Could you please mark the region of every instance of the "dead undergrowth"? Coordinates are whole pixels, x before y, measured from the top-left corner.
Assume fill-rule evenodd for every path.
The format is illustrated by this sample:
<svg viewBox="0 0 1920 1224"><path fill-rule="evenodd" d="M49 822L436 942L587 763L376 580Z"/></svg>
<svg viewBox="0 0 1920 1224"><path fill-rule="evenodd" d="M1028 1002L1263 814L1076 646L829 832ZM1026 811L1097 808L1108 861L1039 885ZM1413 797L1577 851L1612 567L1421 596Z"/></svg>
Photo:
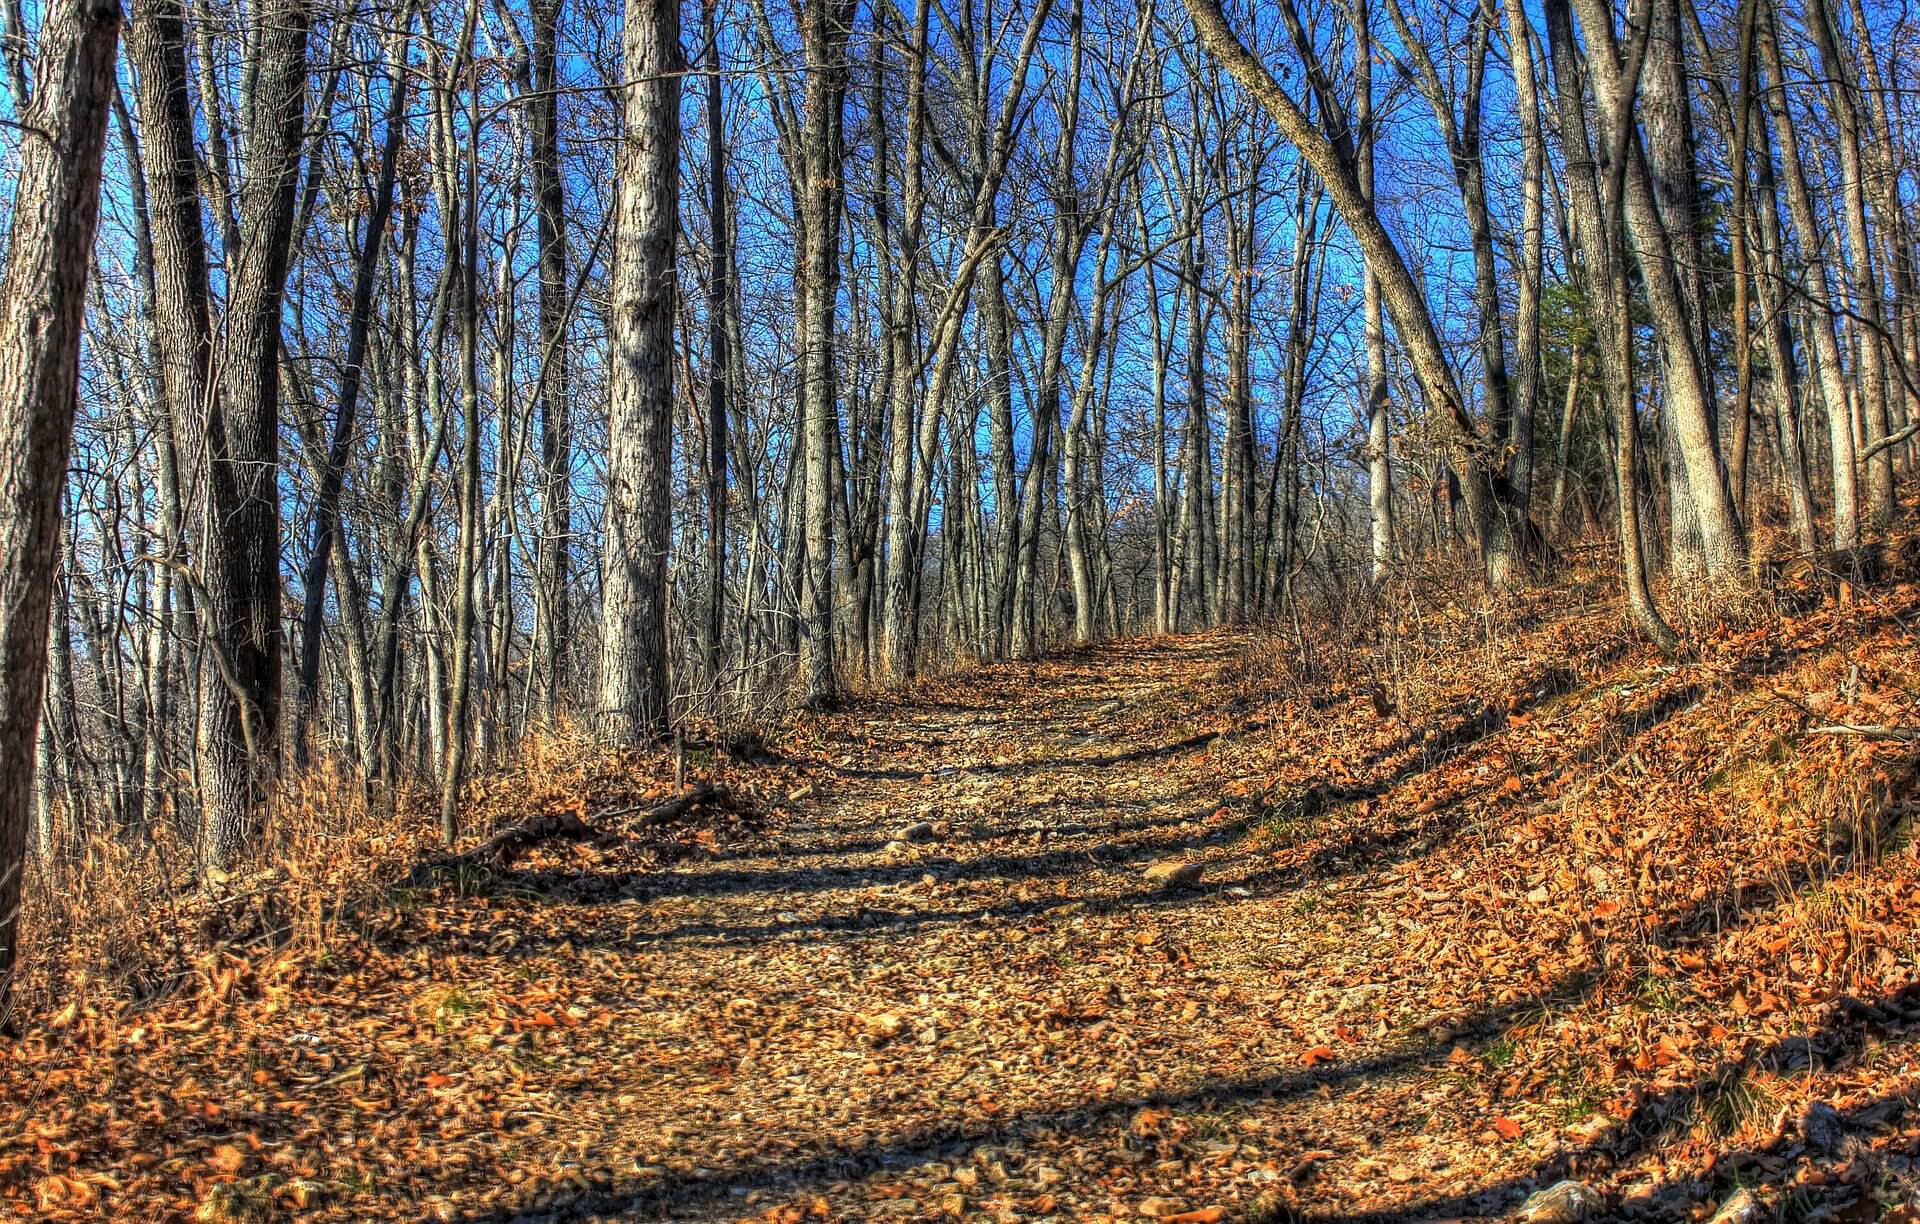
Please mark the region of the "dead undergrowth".
<svg viewBox="0 0 1920 1224"><path fill-rule="evenodd" d="M1814 573L1726 614L1691 608L1694 656L1662 661L1626 636L1607 581L1576 562L1564 586L1480 602L1443 599L1413 580L1364 611L1329 612L1285 631L1119 642L1030 664L985 666L787 725L751 763L694 749L683 766L704 799L651 820L676 794L672 753L610 756L557 736L476 787L467 809L475 833L532 829L484 858L437 862L424 800L374 813L324 775L283 801L268 832L272 861L197 895L176 847L98 845L35 881L28 1025L0 1065L0 1202L18 1218L209 1219L1399 1219L1498 1215L1561 1175L1588 1181L1620 1218L1685 1219L1749 1185L1777 1218L1895 1219L1913 1199L1920 1075L1920 863L1915 848L1920 592L1903 574L1840 586ZM1194 863L1199 880L1168 887L1150 868Z"/></svg>

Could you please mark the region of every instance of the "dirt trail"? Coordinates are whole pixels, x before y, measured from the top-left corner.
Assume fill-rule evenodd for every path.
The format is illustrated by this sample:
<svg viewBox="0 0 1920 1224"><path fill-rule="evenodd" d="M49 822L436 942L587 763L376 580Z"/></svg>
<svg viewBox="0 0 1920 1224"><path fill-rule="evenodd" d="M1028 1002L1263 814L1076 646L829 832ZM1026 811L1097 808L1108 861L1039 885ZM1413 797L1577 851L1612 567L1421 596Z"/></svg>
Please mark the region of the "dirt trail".
<svg viewBox="0 0 1920 1224"><path fill-rule="evenodd" d="M628 957L650 997L628 1001L618 1021L652 1056L571 1096L565 1112L601 1120L601 1151L633 1152L637 1167L596 1204L602 1218L736 1219L786 1203L827 1218L1081 1219L1239 1207L1338 1161L1363 1183L1405 1183L1409 1201L1459 1190L1423 1153L1435 1110L1406 1113L1407 1079L1444 1071L1449 1046L1393 1026L1355 1027L1385 995L1408 988L1398 967L1373 962L1329 904L1368 890L1370 875L1274 873L1243 846L1248 821L1224 806L1215 748L1264 733L1202 708L1243 660L1244 640L1217 636L1111 646L1033 666L990 667L899 701L860 707L836 719L815 792L773 844L650 876L614 915L581 925L579 947ZM1150 864L1168 860L1203 864L1200 883L1168 889L1144 877Z"/></svg>
<svg viewBox="0 0 1920 1224"><path fill-rule="evenodd" d="M1879 820L1889 847L1901 842L1920 761L1906 741L1807 734L1799 692L1836 720L1920 724L1907 624L1920 617L1920 588L1901 587L1877 621L1826 605L1778 628L1727 637L1701 662L1677 667L1632 649L1608 611L1458 629L1463 646L1435 656L1417 710L1383 716L1359 677L1283 685L1287 650L1244 634L1123 642L1031 663L988 666L788 724L775 763L729 769L737 804L683 822L668 867L637 839L551 840L488 872L438 872L371 896L321 949L209 960L203 989L34 1038L0 1066L0 1100L19 1104L0 1134L0 1204L20 1218L528 1221L1339 1221L1507 1217L1530 1191L1570 1173L1599 1187L1618 1219L1702 1218L1736 1184L1765 1184L1781 1203L1920 1185L1920 1161L1896 1153L1920 1088L1920 862L1909 847L1875 862L1826 850L1836 812ZM595 790L563 759L478 797L506 819L579 808L604 831L659 783L657 753ZM1876 1151L1799 1141L1791 1119L1814 1103ZM1199 864L1200 879L1165 887L1147 875L1156 863Z"/></svg>

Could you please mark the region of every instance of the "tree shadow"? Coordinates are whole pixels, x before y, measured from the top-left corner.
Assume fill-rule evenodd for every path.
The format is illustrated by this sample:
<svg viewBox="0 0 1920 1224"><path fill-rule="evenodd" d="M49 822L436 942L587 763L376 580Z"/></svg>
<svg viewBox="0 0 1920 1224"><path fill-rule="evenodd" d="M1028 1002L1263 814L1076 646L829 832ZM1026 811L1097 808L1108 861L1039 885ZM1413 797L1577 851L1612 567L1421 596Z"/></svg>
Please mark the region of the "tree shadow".
<svg viewBox="0 0 1920 1224"><path fill-rule="evenodd" d="M1777 1038L1737 1059L1725 1060L1687 1082L1648 1096L1594 1138L1516 1175L1460 1193L1406 1202L1384 1210L1355 1213L1300 1212L1272 1217L1324 1224L1386 1224L1391 1221L1489 1214L1514 1206L1539 1186L1572 1174L1600 1172L1617 1167L1668 1142L1687 1127L1695 1115L1747 1075L1758 1071L1843 1069L1858 1059L1870 1039L1882 1037L1916 1040L1907 1026L1920 1018L1920 986L1910 986L1871 1002L1848 998L1838 1000L1824 1023L1808 1033ZM1839 1164L1848 1156L1846 1138L1831 1150L1787 1137L1719 1154L1710 1188L1716 1198L1740 1186L1792 1193L1801 1189L1796 1173L1809 1164ZM1910 1088L1884 1094L1837 1115L1840 1135L1849 1137L1909 1115L1920 1100L1920 1089ZM1652 1186L1636 1207L1637 1218L1686 1218L1692 1203L1693 1184L1672 1180ZM1611 1212L1596 1219L1624 1218Z"/></svg>
<svg viewBox="0 0 1920 1224"><path fill-rule="evenodd" d="M1455 1025L1464 1038L1407 1040L1350 1061L1313 1068L1267 1066L1156 1095L1100 1097L996 1120L930 1119L872 1141L844 1142L822 1127L799 1152L750 1157L715 1168L630 1178L574 1201L560 1212L510 1208L479 1218L498 1224L600 1213L632 1218L667 1218L728 1203L743 1187L776 1196L913 1167L985 1143L1048 1134L1127 1143L1130 1118L1143 1104L1181 1112L1296 1099L1306 1094L1440 1069L1458 1046L1480 1050L1504 1028L1541 1008L1575 1005L1609 974L1603 962L1562 976L1523 1000L1483 1008ZM1236 887L1257 898L1416 858L1466 818L1457 800L1389 827L1359 830L1293 864L1261 863L1243 875L1184 892L1143 889L1100 898L1015 898L964 909L882 911L736 924L695 924L616 937L602 947L654 947L690 940L750 944L776 939L816 941L869 938L936 927L1026 920L1063 911L1094 914L1218 903L1219 887ZM1601 1135L1523 1171L1467 1190L1356 1214L1306 1213L1301 1219L1356 1222L1484 1213L1506 1209L1546 1180L1629 1161L1671 1139L1676 1127L1742 1074L1783 1067L1844 1065L1857 1057L1870 1034L1920 1005L1912 987L1873 1003L1842 1004L1811 1032L1779 1037L1739 1058L1717 1062L1686 1083L1644 1097ZM947 856L828 872L820 868L720 873L702 883L727 891L793 892L907 882L932 869L950 880L1052 880L1086 871L1088 849L1077 847L1028 855ZM1613 940L1671 948L1720 935L1851 865L1812 851L1766 883L1713 893L1648 926L1618 924ZM1707 692L1703 683L1681 683L1605 720L1630 737L1643 735L1688 708ZM1250 813L1235 821L1174 837L1150 836L1122 847L1100 865L1116 867L1243 833L1265 813ZM1289 801L1310 813L1381 795L1431 767L1430 758L1367 785L1317 783ZM1436 738L1451 752L1461 751L1505 726L1512 713L1554 695L1555 675L1546 672L1526 702L1513 709L1471 712ZM1180 833L1198 818L1194 813L1125 822L1142 831ZM1877 1109L1903 1110L1914 1103L1904 1094L1847 1113L1848 1126L1867 1126ZM1728 1177L1747 1166L1768 1172L1759 1149L1727 1158ZM573 931L567 942L594 947L597 937ZM1097 836L1117 826L1089 823L1080 827ZM686 895L679 884L646 895ZM1397 755L1391 748L1372 759L1375 767ZM1768 675L1782 664L1749 672Z"/></svg>
<svg viewBox="0 0 1920 1224"><path fill-rule="evenodd" d="M1192 812L1184 807L1172 814L1150 815L1137 819L1058 821L1040 823L1031 819L1014 825L985 818L968 820L952 814L944 817L954 825L954 831L942 839L949 844L983 844L1043 834L1055 838L1115 836L1181 827L1193 823ZM841 858L881 852L896 839L889 832L803 845L781 845L776 851L765 848L718 851L699 860L703 864L756 861L774 857L789 861ZM1159 808L1194 801L1199 787L1185 787L1159 804L1134 803L1127 806ZM998 809L1002 812L1031 812L1035 807Z"/></svg>
<svg viewBox="0 0 1920 1224"><path fill-rule="evenodd" d="M1359 871L1385 869L1423 853L1463 821L1457 804L1443 804L1398 826L1365 828L1314 850L1303 863L1277 864L1261 849L1237 851L1209 862L1203 884L1179 889L1147 884L1102 896L1017 897L967 908L915 909L863 904L849 912L741 923L688 922L660 931L517 932L511 950L525 956L564 942L578 948L636 951L680 944L749 945L772 939L819 943L909 934L933 928L1028 920L1045 915L1102 916L1141 910L1170 911L1217 903L1225 889L1242 901L1280 896L1302 888L1327 885ZM942 856L840 869L805 868L679 876L665 887L658 872L602 875L598 886L583 891L579 872L513 869L468 884L469 891L587 905L740 892L766 893L773 900L791 895L915 883L931 871L944 884L998 882L1009 886L1069 880L1092 870L1120 871L1215 844L1235 843L1272 816L1265 810L1250 810L1235 819L1203 826L1198 819L1210 806L1163 823L1168 831L1191 830L1181 837L1146 837L1118 846L1076 846L1027 855L992 855L969 859ZM1298 820L1339 805L1385 793L1397 781L1367 786L1319 783L1291 799L1288 811ZM487 932L445 930L395 932L390 938L472 954L494 954L495 941Z"/></svg>
<svg viewBox="0 0 1920 1224"><path fill-rule="evenodd" d="M739 1187L797 1193L814 1184L858 1179L878 1172L906 1170L952 1153L948 1150L1049 1134L1099 1135L1110 1131L1125 1134L1135 1113L1143 1107L1178 1111L1229 1106L1238 1101L1281 1101L1427 1066L1443 1066L1455 1043L1426 1040L1407 1044L1343 1064L1267 1071L1241 1078L1210 1080L1186 1090L1095 1099L1067 1109L1031 1111L1002 1121L957 1122L910 1128L892 1140L848 1144L828 1139L808 1154L792 1159L752 1159L724 1168L629 1182L585 1196L557 1211L542 1214L511 1207L477 1219L480 1224L507 1224L511 1221L557 1219L600 1212L634 1218L672 1218L663 1213L700 1208L728 1198ZM1488 1027L1497 1027L1495 1013L1487 1014Z"/></svg>
<svg viewBox="0 0 1920 1224"><path fill-rule="evenodd" d="M777 1195L803 1193L812 1187L909 1169L984 1144L1069 1135L1095 1142L1129 1142L1130 1120L1142 1106L1182 1113L1277 1102L1450 1065L1460 1048L1481 1051L1511 1024L1542 1009L1574 1006L1603 978L1606 970L1596 966L1567 973L1545 990L1526 998L1482 1008L1452 1026L1454 1036L1403 1041L1352 1060L1312 1067L1265 1067L1245 1076L1212 1078L1179 1090L1091 1099L1069 1108L1034 1110L1001 1121L935 1123L907 1129L891 1139L850 1144L826 1138L805 1155L740 1161L727 1167L629 1180L544 1213L513 1207L479 1218L486 1224L604 1214L644 1220L712 1206L747 1188ZM1619 1165L1662 1144L1730 1083L1755 1070L1840 1069L1859 1057L1871 1037L1901 1033L1903 1025L1920 1017L1920 986L1911 986L1871 1002L1843 998L1813 1030L1776 1038L1735 1059L1723 1060L1685 1083L1640 1098L1630 1111L1598 1135L1512 1176L1459 1193L1404 1202L1375 1212L1274 1215L1329 1224L1350 1224L1490 1213L1511 1207L1536 1187L1574 1172L1590 1173ZM1853 1128L1913 1104L1909 1092L1843 1114L1843 1124ZM1744 1176L1761 1151L1754 1149L1721 1162L1722 1178ZM1701 910L1696 906L1667 922L1654 940L1665 943L1685 930ZM1786 1173L1772 1173L1785 1186Z"/></svg>

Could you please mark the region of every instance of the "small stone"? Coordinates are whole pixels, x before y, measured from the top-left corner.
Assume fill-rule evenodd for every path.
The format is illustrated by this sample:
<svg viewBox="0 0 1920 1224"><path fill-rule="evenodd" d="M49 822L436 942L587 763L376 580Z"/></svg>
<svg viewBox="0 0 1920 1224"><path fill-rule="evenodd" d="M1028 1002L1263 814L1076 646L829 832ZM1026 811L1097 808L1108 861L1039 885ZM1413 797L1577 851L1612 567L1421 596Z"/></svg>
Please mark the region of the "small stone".
<svg viewBox="0 0 1920 1224"><path fill-rule="evenodd" d="M906 1029L906 1019L895 1013L882 1013L865 1018L863 1025L865 1034L869 1040L878 1043L893 1039L901 1035Z"/></svg>
<svg viewBox="0 0 1920 1224"><path fill-rule="evenodd" d="M1844 1140L1844 1127L1840 1114L1834 1106L1824 1100L1809 1101L1798 1118L1798 1129L1808 1147L1822 1154L1832 1154L1838 1150Z"/></svg>
<svg viewBox="0 0 1920 1224"><path fill-rule="evenodd" d="M894 835L896 840L906 842L925 842L933 840L936 834L935 827L928 821L919 821L905 826Z"/></svg>
<svg viewBox="0 0 1920 1224"><path fill-rule="evenodd" d="M1761 1218L1761 1206L1751 1191L1743 1188L1728 1198L1710 1218L1707 1224L1753 1224Z"/></svg>
<svg viewBox="0 0 1920 1224"><path fill-rule="evenodd" d="M1175 860L1161 860L1150 865L1144 873L1144 880L1169 888L1188 886L1199 881L1205 868L1199 862Z"/></svg>
<svg viewBox="0 0 1920 1224"><path fill-rule="evenodd" d="M1530 1196L1522 1205L1515 1218L1517 1224L1575 1224L1595 1217L1602 1212L1604 1205L1600 1197L1585 1185L1571 1180L1564 1180Z"/></svg>
<svg viewBox="0 0 1920 1224"><path fill-rule="evenodd" d="M282 1188L282 1194L292 1202L295 1207L303 1209L317 1206L325 1196L324 1187L318 1182L303 1178L295 1178Z"/></svg>

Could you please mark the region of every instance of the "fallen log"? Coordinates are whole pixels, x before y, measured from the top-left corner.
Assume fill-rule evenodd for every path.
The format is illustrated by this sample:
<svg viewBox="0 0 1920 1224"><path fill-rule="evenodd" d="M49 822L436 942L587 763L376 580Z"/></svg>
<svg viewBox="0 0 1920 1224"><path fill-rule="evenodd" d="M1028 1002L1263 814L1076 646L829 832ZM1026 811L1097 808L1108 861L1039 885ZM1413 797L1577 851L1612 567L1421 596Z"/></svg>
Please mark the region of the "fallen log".
<svg viewBox="0 0 1920 1224"><path fill-rule="evenodd" d="M680 795L649 807L624 809L601 814L603 818L625 818L628 827L634 829L654 827L675 820L697 805L726 798L728 792L726 787L705 781Z"/></svg>
<svg viewBox="0 0 1920 1224"><path fill-rule="evenodd" d="M571 812L535 816L521 823L500 830L476 845L458 853L447 854L421 864L413 873L416 879L437 870L478 865L496 860L506 860L543 841L559 838L581 842L597 836L596 831Z"/></svg>

